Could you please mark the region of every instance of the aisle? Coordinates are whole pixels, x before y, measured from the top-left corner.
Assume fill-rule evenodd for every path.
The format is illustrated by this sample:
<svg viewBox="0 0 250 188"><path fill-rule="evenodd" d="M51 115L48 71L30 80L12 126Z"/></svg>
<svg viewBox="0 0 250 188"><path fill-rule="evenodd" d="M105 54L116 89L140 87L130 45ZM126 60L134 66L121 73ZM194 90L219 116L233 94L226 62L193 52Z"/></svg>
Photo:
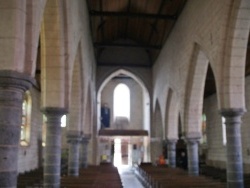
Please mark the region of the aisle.
<svg viewBox="0 0 250 188"><path fill-rule="evenodd" d="M127 166L121 166L123 167L119 167L118 169L122 182L124 188L143 188L142 184L139 181L136 177L131 167Z"/></svg>

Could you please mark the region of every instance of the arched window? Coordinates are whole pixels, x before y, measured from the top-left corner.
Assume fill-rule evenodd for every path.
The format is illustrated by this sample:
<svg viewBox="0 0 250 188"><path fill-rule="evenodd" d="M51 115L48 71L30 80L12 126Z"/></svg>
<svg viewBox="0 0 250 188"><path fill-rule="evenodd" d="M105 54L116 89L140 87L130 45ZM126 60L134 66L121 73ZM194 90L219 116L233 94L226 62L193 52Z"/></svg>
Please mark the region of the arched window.
<svg viewBox="0 0 250 188"><path fill-rule="evenodd" d="M222 117L222 135L223 141L223 145L226 145L227 143L226 132L226 128L225 119L226 118Z"/></svg>
<svg viewBox="0 0 250 188"><path fill-rule="evenodd" d="M66 127L67 123L66 125L66 115L63 115L61 119L61 127L64 127L62 128Z"/></svg>
<svg viewBox="0 0 250 188"><path fill-rule="evenodd" d="M114 120L117 117L126 117L129 121L130 117L130 91L128 87L124 84L118 84L114 90Z"/></svg>
<svg viewBox="0 0 250 188"><path fill-rule="evenodd" d="M32 105L30 92L28 90L24 95L24 97L22 107L22 120L20 136L20 144L23 146L27 146L29 144L30 138L30 132L31 114L31 109Z"/></svg>
<svg viewBox="0 0 250 188"><path fill-rule="evenodd" d="M206 144L207 142L206 127L206 114L204 113L203 112L202 119L201 131L202 135L201 142L202 144Z"/></svg>
<svg viewBox="0 0 250 188"><path fill-rule="evenodd" d="M44 114L43 116L43 120L42 133L42 146L45 147L46 145L46 126L47 118Z"/></svg>

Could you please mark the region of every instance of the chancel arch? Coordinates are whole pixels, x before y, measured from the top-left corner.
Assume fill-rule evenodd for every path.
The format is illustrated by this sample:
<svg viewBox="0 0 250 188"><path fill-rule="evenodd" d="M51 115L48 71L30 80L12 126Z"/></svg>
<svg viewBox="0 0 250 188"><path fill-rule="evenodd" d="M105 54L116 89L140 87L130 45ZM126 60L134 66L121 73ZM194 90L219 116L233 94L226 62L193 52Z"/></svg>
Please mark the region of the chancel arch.
<svg viewBox="0 0 250 188"><path fill-rule="evenodd" d="M139 90L141 90L140 92L141 98L140 98L143 111L141 112L140 112L142 116L142 128L149 131L150 129L149 125L150 125L150 100L149 93L142 81L135 75L132 73L124 69L119 69L108 76L102 83L99 88L97 95L97 104L98 102L97 109L98 117L100 117L100 112L102 103L108 102L106 101L101 101L101 94L104 88L113 78L117 78L119 77L124 80L124 77L126 81L126 79L130 79L131 80L133 84L131 85L138 87ZM113 106L113 99L110 99L109 103L109 107L112 106ZM100 122L101 121L98 121L98 125L99 129L101 127ZM133 94L131 92L131 100L132 99L134 99L134 97L132 97ZM116 81L115 81L117 84L122 82ZM112 86L112 94L113 92L114 86L113 88ZM113 112L111 110L111 116ZM132 109L130 110L136 110L134 109L130 108ZM131 103L132 104L133 104L132 100ZM131 114L133 113L132 111Z"/></svg>

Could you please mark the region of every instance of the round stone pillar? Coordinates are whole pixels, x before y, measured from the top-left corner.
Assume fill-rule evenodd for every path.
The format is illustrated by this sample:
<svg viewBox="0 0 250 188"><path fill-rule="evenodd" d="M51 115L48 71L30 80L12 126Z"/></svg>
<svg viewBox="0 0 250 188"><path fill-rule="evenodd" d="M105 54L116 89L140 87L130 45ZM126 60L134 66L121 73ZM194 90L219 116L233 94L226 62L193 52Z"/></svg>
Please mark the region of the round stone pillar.
<svg viewBox="0 0 250 188"><path fill-rule="evenodd" d="M226 130L227 146L227 187L230 188L244 188L243 171L242 153L241 134L241 117L244 113L244 109L223 109L221 110L221 114L225 119Z"/></svg>
<svg viewBox="0 0 250 188"><path fill-rule="evenodd" d="M22 108L23 98L24 92L32 86L33 79L26 75L13 71L0 71L0 187L4 188L7 187L15 187L17 186L18 150L20 142L20 130L22 122Z"/></svg>
<svg viewBox="0 0 250 188"><path fill-rule="evenodd" d="M80 164L82 168L87 168L88 164L88 147L89 139L91 138L87 137L84 136L82 139L81 144L82 149L81 156L81 164Z"/></svg>
<svg viewBox="0 0 250 188"><path fill-rule="evenodd" d="M68 165L68 175L71 176L78 176L79 174L79 144L82 138L81 133L78 131L69 131L67 135L68 142L69 146Z"/></svg>
<svg viewBox="0 0 250 188"><path fill-rule="evenodd" d="M44 169L44 187L47 188L59 188L60 186L61 164L61 117L67 113L66 109L62 108L51 107L47 107L42 110L46 116L47 117L46 128L46 143L45 148Z"/></svg>
<svg viewBox="0 0 250 188"><path fill-rule="evenodd" d="M199 138L186 138L187 146L187 150L188 156L187 154L188 160L188 173L191 175L198 176L199 174L199 163L198 148Z"/></svg>
<svg viewBox="0 0 250 188"><path fill-rule="evenodd" d="M167 149L168 159L168 163L170 167L175 168L176 166L176 144L177 140L175 139L168 139L167 142Z"/></svg>

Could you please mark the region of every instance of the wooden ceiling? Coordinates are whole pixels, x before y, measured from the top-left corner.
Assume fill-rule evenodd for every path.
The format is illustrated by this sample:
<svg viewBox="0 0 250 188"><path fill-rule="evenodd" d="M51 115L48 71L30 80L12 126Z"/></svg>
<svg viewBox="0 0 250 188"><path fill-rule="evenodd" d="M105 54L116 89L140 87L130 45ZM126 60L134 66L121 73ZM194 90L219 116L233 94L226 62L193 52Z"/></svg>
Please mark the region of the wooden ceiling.
<svg viewBox="0 0 250 188"><path fill-rule="evenodd" d="M152 66L158 55L163 45L170 33L187 0L87 0L88 4L90 18L90 22L92 35L97 63L99 65L115 65L108 62L100 62L100 56L104 49L112 48L139 48L145 50L150 60L150 63L142 63L136 64L134 61L133 64L127 62L131 66ZM128 40L133 41L133 43L121 42L117 42L115 41L124 41ZM120 66L126 66L124 63Z"/></svg>
<svg viewBox="0 0 250 188"><path fill-rule="evenodd" d="M106 66L135 66L152 67L163 45L167 39L173 27L185 5L188 0L87 0L89 12L91 29L97 63L97 65ZM141 49L145 51L151 62L140 62L126 63L103 62L100 57L103 51L107 49L114 49L118 48L127 49L125 48L135 49ZM209 66L207 74L204 94L204 98L216 93L215 82L213 73L211 68ZM249 42L246 61L246 76L250 74L250 44ZM133 41L133 43L123 42L127 40ZM122 42L116 42L118 41L124 41Z"/></svg>

